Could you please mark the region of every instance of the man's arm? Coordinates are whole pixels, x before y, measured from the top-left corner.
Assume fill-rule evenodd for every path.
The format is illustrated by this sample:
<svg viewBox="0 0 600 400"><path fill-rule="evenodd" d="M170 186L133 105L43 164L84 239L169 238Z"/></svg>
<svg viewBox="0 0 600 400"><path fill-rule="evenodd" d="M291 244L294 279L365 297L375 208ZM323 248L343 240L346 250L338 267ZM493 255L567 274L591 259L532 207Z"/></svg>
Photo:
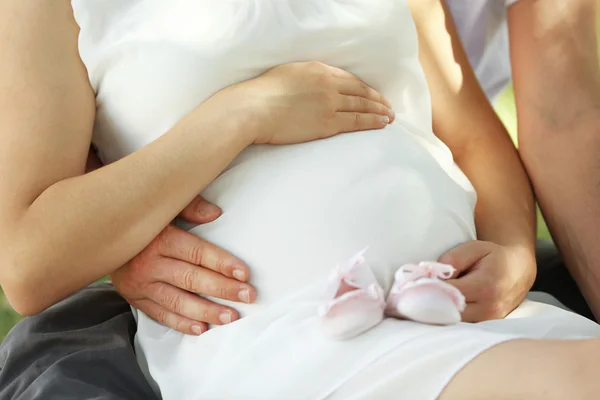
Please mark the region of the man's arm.
<svg viewBox="0 0 600 400"><path fill-rule="evenodd" d="M495 243L512 254L506 262L502 273L490 271L498 280L493 288L496 292L492 311L485 311L483 318L502 317L512 310L522 299L531 286L535 277L534 247L535 243L535 218L533 197L528 180L517 153L506 131L485 96L469 64L449 12L444 2L440 0L410 0L409 4L418 30L420 43L420 59L426 74L432 98L434 132L452 151L457 163L469 178L479 194L475 215L479 240Z"/></svg>
<svg viewBox="0 0 600 400"><path fill-rule="evenodd" d="M518 119L519 142L521 155L533 183L540 205L553 237L574 277L596 316L600 316L600 75L597 53L597 0L521 0L509 9L509 22L511 54Z"/></svg>
<svg viewBox="0 0 600 400"><path fill-rule="evenodd" d="M249 280L249 268L240 260L216 246L174 226L169 226L142 251L126 264L110 275L115 288L127 302L164 325L186 334L197 335L206 331L209 324L220 325L235 321L240 317L236 310L195 295L196 294L240 302L253 302L256 297L256 290L246 282ZM187 221L199 224L212 222L221 215L221 210L198 195L179 215ZM86 165L86 173L102 168L102 164L94 151L90 150Z"/></svg>

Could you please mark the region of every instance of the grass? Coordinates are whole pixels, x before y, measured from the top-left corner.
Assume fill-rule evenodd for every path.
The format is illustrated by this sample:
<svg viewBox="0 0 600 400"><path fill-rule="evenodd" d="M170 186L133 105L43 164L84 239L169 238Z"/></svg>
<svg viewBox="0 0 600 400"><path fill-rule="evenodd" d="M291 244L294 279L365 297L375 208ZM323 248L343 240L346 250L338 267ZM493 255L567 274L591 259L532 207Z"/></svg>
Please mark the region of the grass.
<svg viewBox="0 0 600 400"><path fill-rule="evenodd" d="M4 339L6 335L9 331L21 318L12 308L6 299L1 289L0 290L0 342Z"/></svg>

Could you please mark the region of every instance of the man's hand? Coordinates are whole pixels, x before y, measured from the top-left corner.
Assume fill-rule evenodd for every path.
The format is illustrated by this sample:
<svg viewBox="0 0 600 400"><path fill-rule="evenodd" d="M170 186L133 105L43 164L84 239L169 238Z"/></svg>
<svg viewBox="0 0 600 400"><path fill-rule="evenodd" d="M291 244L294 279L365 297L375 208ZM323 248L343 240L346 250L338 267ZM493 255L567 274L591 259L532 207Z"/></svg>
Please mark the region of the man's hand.
<svg viewBox="0 0 600 400"><path fill-rule="evenodd" d="M255 290L248 284L249 270L245 264L225 251L185 231L170 225L138 255L125 265L111 275L112 281L118 292L132 305L166 326L187 334L199 335L208 329L208 324L224 324L234 321L239 317L236 311L228 307L214 303L195 294L199 294L234 301L249 303L254 301L256 297ZM181 214L182 218L195 223L207 223L213 221L220 216L220 209L198 196Z"/></svg>
<svg viewBox="0 0 600 400"><path fill-rule="evenodd" d="M454 266L457 271L455 278L448 281L462 292L467 302L467 307L462 316L463 322L478 322L486 320L503 318L516 308L523 300L534 282L536 272L535 259L524 252L489 242L479 241L471 241L462 244L452 249L442 256L439 261Z"/></svg>

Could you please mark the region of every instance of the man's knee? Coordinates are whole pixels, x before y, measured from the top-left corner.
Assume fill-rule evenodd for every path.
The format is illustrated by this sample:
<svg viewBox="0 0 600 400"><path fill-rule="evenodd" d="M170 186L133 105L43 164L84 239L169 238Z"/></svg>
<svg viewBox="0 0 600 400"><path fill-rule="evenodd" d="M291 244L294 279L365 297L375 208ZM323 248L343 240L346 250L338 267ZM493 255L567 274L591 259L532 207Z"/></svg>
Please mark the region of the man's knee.
<svg viewBox="0 0 600 400"><path fill-rule="evenodd" d="M154 398L137 364L132 342L135 331L135 322L129 306L109 284L97 284L84 289L36 316L27 317L15 326L0 347L0 398L29 398L27 393L34 392L43 394L42 398L56 398L68 394L79 394L95 392L116 393L123 389L121 380L130 381L133 388L126 388L143 394L144 398ZM97 368L104 369L99 376Z"/></svg>

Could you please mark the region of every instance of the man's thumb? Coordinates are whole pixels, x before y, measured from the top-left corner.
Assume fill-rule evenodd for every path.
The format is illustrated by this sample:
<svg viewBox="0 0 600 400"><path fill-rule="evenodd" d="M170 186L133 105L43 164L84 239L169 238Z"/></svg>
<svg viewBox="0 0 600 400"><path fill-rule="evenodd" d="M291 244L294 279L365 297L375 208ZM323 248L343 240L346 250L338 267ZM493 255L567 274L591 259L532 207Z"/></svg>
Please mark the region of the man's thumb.
<svg viewBox="0 0 600 400"><path fill-rule="evenodd" d="M200 224L212 222L221 215L221 209L206 200L200 196L196 196L184 209L180 214L180 217L189 222Z"/></svg>

